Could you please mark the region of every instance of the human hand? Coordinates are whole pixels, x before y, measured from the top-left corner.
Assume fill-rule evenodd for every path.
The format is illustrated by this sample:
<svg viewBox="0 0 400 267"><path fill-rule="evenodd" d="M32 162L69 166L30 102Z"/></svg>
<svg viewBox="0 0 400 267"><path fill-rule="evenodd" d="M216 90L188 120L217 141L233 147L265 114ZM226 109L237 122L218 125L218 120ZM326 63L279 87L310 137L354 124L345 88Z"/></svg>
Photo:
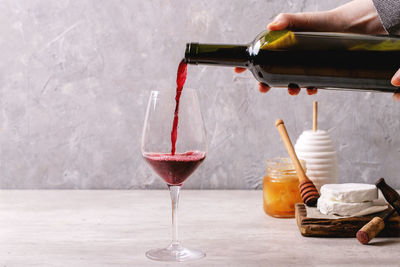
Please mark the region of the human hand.
<svg viewBox="0 0 400 267"><path fill-rule="evenodd" d="M291 95L298 95L301 89L300 88L297 84L292 83L288 85L288 93ZM268 85L263 83L259 83L259 91L262 93L266 93L269 91L271 87ZM309 95L313 95L317 93L317 89L315 88L307 88L307 92ZM247 68L243 68L235 67L234 70L237 73L241 73L245 71L246 69Z"/></svg>
<svg viewBox="0 0 400 267"><path fill-rule="evenodd" d="M388 34L383 27L377 12L373 4L372 0L354 0L329 11L296 13L280 13L272 22L268 24L267 28L272 31L285 29L298 30L318 31L341 32L353 33L376 34Z"/></svg>
<svg viewBox="0 0 400 267"><path fill-rule="evenodd" d="M388 34L383 27L377 12L373 4L372 0L355 0L328 11L296 13L280 13L272 22L268 24L267 28L271 31L287 29L294 30L323 31L336 32L364 33L367 34ZM296 95L300 92L300 88L294 84L290 84L288 90L289 94ZM391 81L394 86L400 86L400 69L393 77ZM260 84L259 87L260 92L268 92L270 88L268 85ZM317 93L317 88L308 88L307 91L309 95ZM394 94L393 99L400 101L400 94ZM240 73L246 69L239 68L235 68L235 72Z"/></svg>
<svg viewBox="0 0 400 267"><path fill-rule="evenodd" d="M392 79L391 78L391 83L395 86L400 87L400 68L394 75ZM400 102L400 93L396 93L393 95L393 99L399 102Z"/></svg>

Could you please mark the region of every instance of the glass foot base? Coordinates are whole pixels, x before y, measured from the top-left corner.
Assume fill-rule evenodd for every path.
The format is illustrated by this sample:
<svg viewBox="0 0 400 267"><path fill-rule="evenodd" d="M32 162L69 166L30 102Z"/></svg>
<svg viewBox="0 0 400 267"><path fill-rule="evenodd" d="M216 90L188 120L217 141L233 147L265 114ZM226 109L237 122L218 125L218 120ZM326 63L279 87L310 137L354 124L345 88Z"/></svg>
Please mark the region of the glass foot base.
<svg viewBox="0 0 400 267"><path fill-rule="evenodd" d="M167 247L168 248L160 249L153 249L146 252L146 256L150 259L160 261L174 261L181 262L185 261L198 259L202 258L206 256L206 254L200 251L184 248L179 244L172 244Z"/></svg>

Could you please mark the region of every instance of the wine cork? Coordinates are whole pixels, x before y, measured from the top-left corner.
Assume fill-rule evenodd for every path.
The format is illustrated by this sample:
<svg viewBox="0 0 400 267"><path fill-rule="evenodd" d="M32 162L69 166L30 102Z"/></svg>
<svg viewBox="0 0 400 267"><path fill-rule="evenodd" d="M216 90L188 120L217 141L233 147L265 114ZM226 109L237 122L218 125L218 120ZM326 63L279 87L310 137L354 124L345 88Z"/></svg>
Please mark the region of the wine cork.
<svg viewBox="0 0 400 267"><path fill-rule="evenodd" d="M364 244L368 244L370 240L371 240L379 233L383 230L385 226L384 221L382 218L378 217L374 217L370 222L365 225L357 232L356 236L360 243Z"/></svg>

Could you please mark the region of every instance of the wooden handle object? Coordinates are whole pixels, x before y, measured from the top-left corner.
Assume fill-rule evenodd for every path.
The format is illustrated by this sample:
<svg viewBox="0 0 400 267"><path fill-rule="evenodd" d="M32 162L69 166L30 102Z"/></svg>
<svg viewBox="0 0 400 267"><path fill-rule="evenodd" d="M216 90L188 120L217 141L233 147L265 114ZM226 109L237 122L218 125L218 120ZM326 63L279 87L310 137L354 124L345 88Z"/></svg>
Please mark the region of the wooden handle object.
<svg viewBox="0 0 400 267"><path fill-rule="evenodd" d="M316 101L314 101L313 106L313 131L316 132L317 130L317 119L318 115L317 117L318 113L318 102Z"/></svg>
<svg viewBox="0 0 400 267"><path fill-rule="evenodd" d="M299 161L292 144L283 121L279 118L276 122L276 126L278 130L286 148L293 163L295 167L295 169L299 178L299 182L308 181L310 181L308 177L306 175Z"/></svg>
<svg viewBox="0 0 400 267"><path fill-rule="evenodd" d="M384 178L380 178L375 184L377 188L379 188L383 195L385 199L398 213L400 216L400 194L394 189L385 182Z"/></svg>
<svg viewBox="0 0 400 267"><path fill-rule="evenodd" d="M292 144L283 121L279 118L276 122L276 126L284 143L286 148L293 163L297 174L299 179L299 185L300 193L302 197L304 203L308 206L315 206L316 203L319 197L319 194L315 186L311 180L307 177L299 161Z"/></svg>
<svg viewBox="0 0 400 267"><path fill-rule="evenodd" d="M383 230L385 226L385 221L396 211L393 209L390 211L384 217L384 218L379 217L375 217L358 231L356 235L357 240L362 244L367 244L377 235Z"/></svg>

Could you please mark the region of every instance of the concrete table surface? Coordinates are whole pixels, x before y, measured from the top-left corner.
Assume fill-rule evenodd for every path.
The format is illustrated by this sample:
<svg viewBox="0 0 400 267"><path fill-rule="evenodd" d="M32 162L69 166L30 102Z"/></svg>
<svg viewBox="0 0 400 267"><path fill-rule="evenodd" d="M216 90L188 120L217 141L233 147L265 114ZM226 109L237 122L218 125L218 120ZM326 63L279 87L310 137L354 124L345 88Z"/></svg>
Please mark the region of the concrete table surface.
<svg viewBox="0 0 400 267"><path fill-rule="evenodd" d="M262 191L200 191L183 189L180 202L179 233L184 246L200 249L208 253L205 259L183 263L168 263L151 261L144 256L147 249L167 246L170 240L171 231L170 202L168 190L148 191L139 191L95 190L91 191L55 190L50 191L40 190L0 190L0 266L170 266L279 266L298 265L302 266L343 265L400 266L400 238L375 238L371 245L363 246L354 238L307 238L301 236L294 219L277 219L265 215L262 208Z"/></svg>

